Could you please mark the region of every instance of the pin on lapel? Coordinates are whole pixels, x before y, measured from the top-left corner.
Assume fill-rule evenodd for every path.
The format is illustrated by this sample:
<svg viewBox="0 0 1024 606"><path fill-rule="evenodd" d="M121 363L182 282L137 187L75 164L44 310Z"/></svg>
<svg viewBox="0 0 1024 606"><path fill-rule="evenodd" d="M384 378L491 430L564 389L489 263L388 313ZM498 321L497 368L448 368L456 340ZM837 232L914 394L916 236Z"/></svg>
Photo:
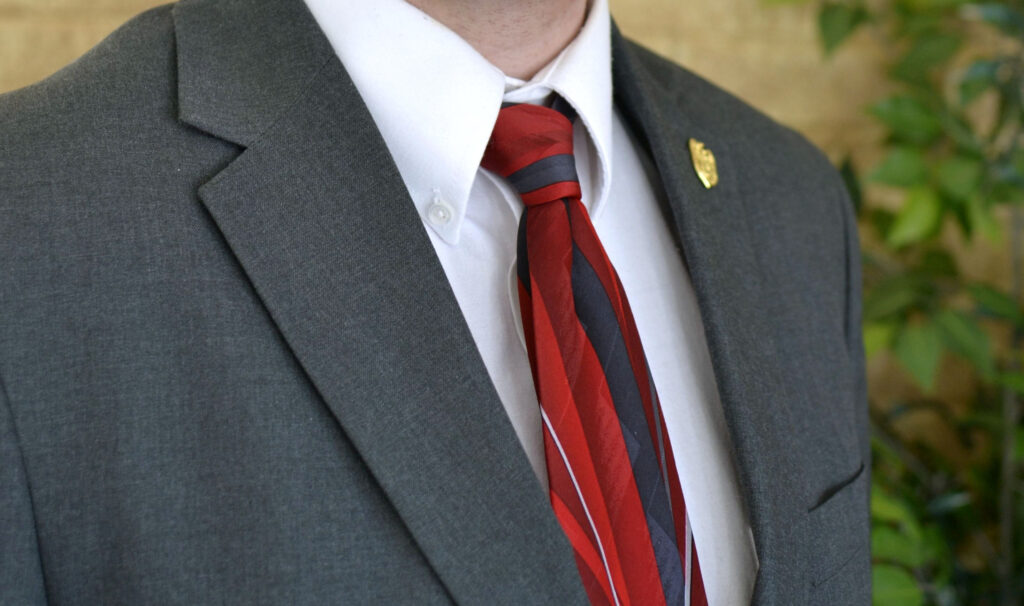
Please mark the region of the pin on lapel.
<svg viewBox="0 0 1024 606"><path fill-rule="evenodd" d="M704 143L692 138L689 141L689 147L694 168L700 180L706 189L710 189L716 185L719 179L717 169L716 161L712 152L706 148Z"/></svg>

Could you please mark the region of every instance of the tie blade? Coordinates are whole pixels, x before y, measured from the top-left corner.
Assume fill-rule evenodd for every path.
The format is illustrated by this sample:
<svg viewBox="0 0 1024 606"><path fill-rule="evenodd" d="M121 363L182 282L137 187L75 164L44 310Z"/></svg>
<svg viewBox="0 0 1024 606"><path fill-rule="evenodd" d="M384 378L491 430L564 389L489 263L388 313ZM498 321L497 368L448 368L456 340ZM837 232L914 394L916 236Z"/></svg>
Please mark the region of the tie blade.
<svg viewBox="0 0 1024 606"><path fill-rule="evenodd" d="M507 179L526 205L520 222L517 272L524 334L543 420L551 502L555 515L574 548L582 581L593 604L686 604L690 592L695 606L706 602L667 431L662 424L657 395L624 290L583 207L572 152L572 119L557 109L527 105L503 106L481 165Z"/></svg>

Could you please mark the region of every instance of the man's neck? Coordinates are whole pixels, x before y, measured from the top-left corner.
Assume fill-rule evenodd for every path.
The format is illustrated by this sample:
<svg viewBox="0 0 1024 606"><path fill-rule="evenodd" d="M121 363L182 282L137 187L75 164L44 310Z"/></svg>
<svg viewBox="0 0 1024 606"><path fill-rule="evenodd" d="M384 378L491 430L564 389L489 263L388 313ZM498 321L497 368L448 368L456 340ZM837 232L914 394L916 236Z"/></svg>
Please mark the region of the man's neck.
<svg viewBox="0 0 1024 606"><path fill-rule="evenodd" d="M508 76L526 80L557 56L575 37L585 20L588 0L406 0L411 4L445 25L466 40L480 53Z"/></svg>

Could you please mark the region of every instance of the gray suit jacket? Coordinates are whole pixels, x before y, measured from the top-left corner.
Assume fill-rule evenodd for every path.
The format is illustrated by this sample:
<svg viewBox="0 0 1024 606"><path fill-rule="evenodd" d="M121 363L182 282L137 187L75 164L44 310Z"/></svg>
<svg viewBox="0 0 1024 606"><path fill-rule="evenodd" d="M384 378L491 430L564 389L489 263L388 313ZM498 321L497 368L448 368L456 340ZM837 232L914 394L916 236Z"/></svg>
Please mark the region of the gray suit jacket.
<svg viewBox="0 0 1024 606"><path fill-rule="evenodd" d="M419 218L367 110L321 31L300 0L186 0L136 17L77 62L37 84L0 99L0 604L585 604L573 557L504 412ZM869 592L867 424L859 321L858 248L850 205L828 160L802 139L709 84L614 33L615 104L651 157L664 191L664 210L695 284L760 563L753 600L759 604L866 604ZM688 138L703 140L716 154L722 182L706 191L690 166Z"/></svg>

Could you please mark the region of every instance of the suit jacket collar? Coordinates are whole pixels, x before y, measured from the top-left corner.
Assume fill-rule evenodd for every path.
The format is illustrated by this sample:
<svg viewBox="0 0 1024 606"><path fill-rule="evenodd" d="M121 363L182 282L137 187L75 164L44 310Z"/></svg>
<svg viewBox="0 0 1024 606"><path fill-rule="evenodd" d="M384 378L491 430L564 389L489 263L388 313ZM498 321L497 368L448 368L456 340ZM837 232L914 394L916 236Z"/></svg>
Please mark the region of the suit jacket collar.
<svg viewBox="0 0 1024 606"><path fill-rule="evenodd" d="M178 65L178 99L180 119L209 133L245 146L250 145L309 90L312 80L333 57L332 49L301 1L257 0L249 3L235 0L184 0L173 7Z"/></svg>
<svg viewBox="0 0 1024 606"><path fill-rule="evenodd" d="M497 593L519 603L586 603L570 550L506 417L413 204L365 105L317 24L300 0L184 0L175 7L179 86L179 117L183 122L244 147L240 155L199 189L200 196L303 369L355 446L456 602L486 602ZM666 195L668 217L679 238L699 301L760 560L756 598L772 596L771 572L791 564L795 528L785 528L786 508L799 508L786 491L799 478L771 477L779 469L798 469L799 462L776 465L762 453L787 458L789 418L784 401L792 396L779 371L770 320L760 308L759 259L736 184L746 178L733 160L727 120L701 99L667 86L656 62L613 31L613 63L617 105L652 152ZM691 137L706 141L717 154L722 183L705 191L691 168L686 142Z"/></svg>

